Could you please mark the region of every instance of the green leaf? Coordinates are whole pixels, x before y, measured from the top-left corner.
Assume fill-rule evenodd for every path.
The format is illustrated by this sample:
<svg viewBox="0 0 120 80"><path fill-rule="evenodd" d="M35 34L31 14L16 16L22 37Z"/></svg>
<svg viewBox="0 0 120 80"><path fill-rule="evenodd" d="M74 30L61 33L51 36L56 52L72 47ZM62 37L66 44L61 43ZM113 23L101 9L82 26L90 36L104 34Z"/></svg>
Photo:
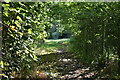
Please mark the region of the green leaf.
<svg viewBox="0 0 120 80"><path fill-rule="evenodd" d="M22 39L27 40L28 38L25 34L24 36L23 34Z"/></svg>
<svg viewBox="0 0 120 80"><path fill-rule="evenodd" d="M25 30L26 29L32 28L29 26L24 26Z"/></svg>

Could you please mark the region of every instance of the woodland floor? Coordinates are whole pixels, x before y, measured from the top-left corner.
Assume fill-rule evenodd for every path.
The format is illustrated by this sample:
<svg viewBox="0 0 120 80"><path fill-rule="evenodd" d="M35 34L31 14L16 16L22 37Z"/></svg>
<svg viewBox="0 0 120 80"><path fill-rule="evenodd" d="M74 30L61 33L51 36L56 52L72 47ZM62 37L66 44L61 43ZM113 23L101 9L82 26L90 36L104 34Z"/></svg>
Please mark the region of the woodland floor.
<svg viewBox="0 0 120 80"><path fill-rule="evenodd" d="M79 60L75 58L74 58L73 54L69 53L66 51L67 45L68 44L63 44L63 42L58 42L54 44L58 45L56 46L60 45L62 47L57 48L55 51L48 54L40 55L38 55L39 59L38 66L39 69L43 71L51 78L59 80L58 79L58 78L62 80L63 79L67 79L72 80L70 79L77 80L75 79L79 80L77 79L82 80L88 80L85 78L94 78L91 80L98 80L100 74L98 70L97 70L93 67L82 65L83 64L79 62L81 61ZM106 78L107 76L108 75L104 75L103 78Z"/></svg>
<svg viewBox="0 0 120 80"><path fill-rule="evenodd" d="M53 78L70 79L74 79L85 78L93 78L97 73L97 71L92 68L85 66L84 66L79 62L80 61L72 57L73 56L66 52L62 52L60 53L53 53L52 56L54 55L56 58L57 59L53 59L50 61L44 61L44 60L39 64L43 66L40 66L40 68L46 72L50 73L50 76ZM44 58L47 56L45 55L44 56L40 56ZM47 55L51 56L51 54L46 55L49 56Z"/></svg>

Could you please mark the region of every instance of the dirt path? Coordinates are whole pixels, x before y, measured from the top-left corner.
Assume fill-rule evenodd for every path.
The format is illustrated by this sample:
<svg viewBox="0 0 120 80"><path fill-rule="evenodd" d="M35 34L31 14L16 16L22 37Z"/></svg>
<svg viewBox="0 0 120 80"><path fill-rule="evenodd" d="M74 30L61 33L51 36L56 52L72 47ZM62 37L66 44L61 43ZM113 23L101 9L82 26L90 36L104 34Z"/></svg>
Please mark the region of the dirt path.
<svg viewBox="0 0 120 80"><path fill-rule="evenodd" d="M93 78L97 73L97 71L95 69L85 66L82 65L79 60L75 59L72 54L69 53L64 51L64 50L61 49L61 50L56 51L56 53L49 54L41 56L40 70L41 69L45 70L45 72L48 72L50 77L53 78L68 79L73 79L88 78Z"/></svg>
<svg viewBox="0 0 120 80"><path fill-rule="evenodd" d="M109 74L108 76L109 73L106 74L106 72L104 75L103 70L103 69L96 70L94 65L94 67L87 66L82 64L80 60L74 57L74 55L68 52L67 51L67 46L68 46L67 44L63 44L63 42L58 42L54 45L58 45L56 46L60 45L62 47L58 47L58 49L53 49L56 51L51 53L38 56L39 59L38 64L38 69L41 71L45 72L49 77L53 79L58 80L60 79L61 80L65 79L66 80L66 79L69 80L67 79L72 80L70 79L77 80L88 80L88 77L89 79L92 78L92 80L102 80L98 78L108 78Z"/></svg>

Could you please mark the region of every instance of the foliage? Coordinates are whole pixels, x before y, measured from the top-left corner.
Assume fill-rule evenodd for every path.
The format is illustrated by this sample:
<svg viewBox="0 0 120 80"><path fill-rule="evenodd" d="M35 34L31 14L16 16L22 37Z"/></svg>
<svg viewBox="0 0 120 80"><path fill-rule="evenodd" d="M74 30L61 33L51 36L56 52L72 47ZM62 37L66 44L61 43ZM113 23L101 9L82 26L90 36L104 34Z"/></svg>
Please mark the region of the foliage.
<svg viewBox="0 0 120 80"><path fill-rule="evenodd" d="M26 74L32 72L32 68L35 67L30 63L34 63L37 59L33 52L34 48L34 42L35 43L40 40L44 40L45 36L46 38L52 26L50 25L57 25L58 30L53 32L52 36L56 39L58 38L58 32L61 33L65 30L69 30L72 31L72 35L69 47L69 51L75 55L82 63L94 66L94 65L99 68L105 68L106 66L111 64L110 61L112 61L116 63L114 64L118 63L120 56L120 45L119 47L120 39L120 31L119 33L120 27L119 23L120 15L119 17L120 11L119 6L120 8L120 6L119 2L105 3L92 3L86 2L88 3L80 2L82 3L76 2L72 2L68 3L64 2L51 2L29 3L20 2L16 3L4 3L2 4L3 12L2 10L3 22L3 43L2 41L3 61L4 65L3 70L5 74L6 75L10 77L10 73L11 75L13 71L15 71L19 73L23 72L22 77L30 77L30 74ZM112 57L110 56L113 55Z"/></svg>
<svg viewBox="0 0 120 80"><path fill-rule="evenodd" d="M119 32L120 25L119 24L119 17L120 19L119 12L119 2L105 3L87 3L81 2L83 3L78 3L74 2L68 3L62 2L64 3L57 3L51 6L50 9L51 9L50 11L52 15L52 19L53 18L57 20L60 20L60 22L62 25L66 24L70 25L68 26L72 31L73 35L70 43L70 49L69 47L70 52L75 54L75 57L79 58L84 64L94 64L98 66L96 67L103 68L107 65L111 65L110 64L109 62L111 61L110 55L113 55L118 57L114 57L115 61L120 62L118 59L119 59L120 55L119 56L120 50L120 48L118 44L120 39Z"/></svg>
<svg viewBox="0 0 120 80"><path fill-rule="evenodd" d="M31 73L34 67L34 65L37 60L37 58L34 53L34 43L36 43L36 41L45 37L46 37L45 28L47 23L45 10L44 9L44 3L30 3L18 2L12 3L14 2L6 3L4 2L2 5L3 10L2 13L3 21L3 25L2 38L3 36L2 47L3 62L4 66L3 69L3 73L9 77L10 79L10 75L14 72L17 72L17 74L21 74L19 76L27 78L31 76L33 74Z"/></svg>

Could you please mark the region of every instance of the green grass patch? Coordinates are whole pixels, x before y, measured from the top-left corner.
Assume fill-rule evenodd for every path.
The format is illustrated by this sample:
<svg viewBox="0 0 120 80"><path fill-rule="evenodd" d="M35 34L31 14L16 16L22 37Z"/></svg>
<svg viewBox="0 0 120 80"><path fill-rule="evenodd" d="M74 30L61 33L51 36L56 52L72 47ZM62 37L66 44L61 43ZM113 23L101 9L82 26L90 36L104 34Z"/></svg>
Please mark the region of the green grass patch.
<svg viewBox="0 0 120 80"><path fill-rule="evenodd" d="M36 51L37 55L41 55L53 53L57 51L59 49L65 49L65 48L69 42L71 40L68 38L64 38L66 39L50 39L45 41L45 43L41 44L37 44L37 48Z"/></svg>

